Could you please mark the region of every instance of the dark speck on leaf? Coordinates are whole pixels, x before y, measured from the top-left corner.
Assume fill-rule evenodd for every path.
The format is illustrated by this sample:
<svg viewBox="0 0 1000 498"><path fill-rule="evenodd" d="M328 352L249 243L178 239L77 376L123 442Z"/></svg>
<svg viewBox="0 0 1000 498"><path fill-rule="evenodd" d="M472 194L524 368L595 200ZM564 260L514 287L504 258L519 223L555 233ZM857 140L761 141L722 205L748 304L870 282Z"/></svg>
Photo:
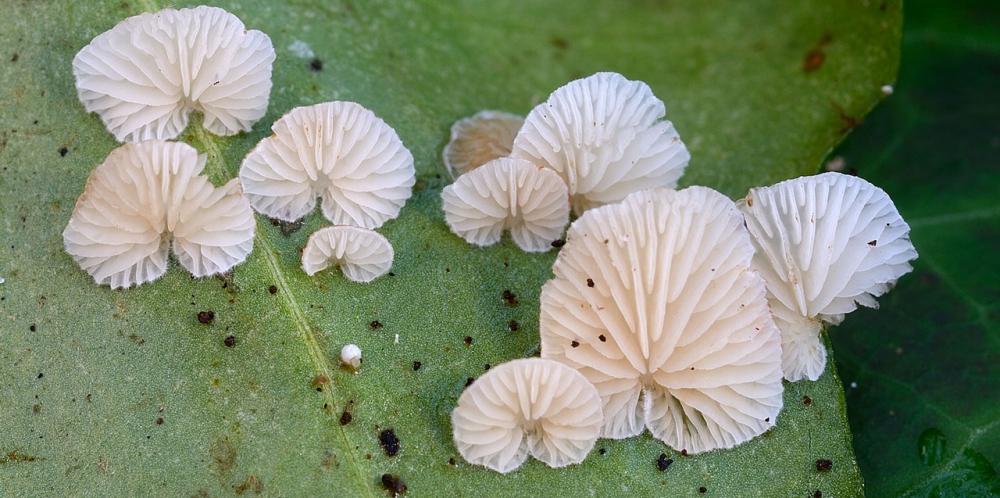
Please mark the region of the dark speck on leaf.
<svg viewBox="0 0 1000 498"><path fill-rule="evenodd" d="M58 152L61 157L65 157L66 156L68 152L68 148L66 147L61 147L58 151Z"/></svg>
<svg viewBox="0 0 1000 498"><path fill-rule="evenodd" d="M419 361L414 361L412 367L413 371L417 371L422 367L422 363Z"/></svg>
<svg viewBox="0 0 1000 498"><path fill-rule="evenodd" d="M270 285L268 288L268 292L273 295L276 294L278 289L277 288L275 285Z"/></svg>
<svg viewBox="0 0 1000 498"><path fill-rule="evenodd" d="M707 492L707 488L703 486L702 486L698 488L699 493L703 494Z"/></svg>
<svg viewBox="0 0 1000 498"><path fill-rule="evenodd" d="M400 447L400 441L391 428L390 429L386 429L380 432L379 437L379 442L387 456L392 457L398 454Z"/></svg>
<svg viewBox="0 0 1000 498"><path fill-rule="evenodd" d="M351 412L347 410L344 410L341 415L339 421L340 425L346 425L348 424L352 421L353 417Z"/></svg>
<svg viewBox="0 0 1000 498"><path fill-rule="evenodd" d="M686 449L682 449L681 451L681 455L686 457L687 455L688 457L688 453Z"/></svg>
<svg viewBox="0 0 1000 498"><path fill-rule="evenodd" d="M487 363L487 364L484 365L484 370L489 370L491 367L491 365Z"/></svg>
<svg viewBox="0 0 1000 498"><path fill-rule="evenodd" d="M472 377L468 377L466 382L465 385L465 387L467 387L473 384L475 380L476 379Z"/></svg>
<svg viewBox="0 0 1000 498"><path fill-rule="evenodd" d="M566 242L564 239L558 239L551 242L551 246L555 248L560 248L564 246Z"/></svg>
<svg viewBox="0 0 1000 498"><path fill-rule="evenodd" d="M37 378L38 379L40 379L44 377L44 373L40 373L42 372L38 373Z"/></svg>
<svg viewBox="0 0 1000 498"><path fill-rule="evenodd" d="M595 284L592 278L587 278L586 281L587 286L591 288L592 288L596 285Z"/></svg>
<svg viewBox="0 0 1000 498"><path fill-rule="evenodd" d="M310 69L314 72L319 72L323 70L323 62L318 58L313 58L309 64Z"/></svg>
<svg viewBox="0 0 1000 498"><path fill-rule="evenodd" d="M821 491L820 490L816 490L813 494L813 498L822 498L823 495Z"/></svg>
<svg viewBox="0 0 1000 498"><path fill-rule="evenodd" d="M657 469L661 471L667 470L673 462L673 460L667 457L666 453L661 453L658 458L656 462Z"/></svg>
<svg viewBox="0 0 1000 498"><path fill-rule="evenodd" d="M377 330L382 329L384 325L378 320L374 320L369 323L369 328L372 330Z"/></svg>
<svg viewBox="0 0 1000 498"><path fill-rule="evenodd" d="M516 295L511 291L509 289L505 289L502 293L502 298L506 306L511 308L519 306L519 302Z"/></svg>
<svg viewBox="0 0 1000 498"><path fill-rule="evenodd" d="M14 53L11 58L10 61L11 62L17 62L19 58L19 54L18 53Z"/></svg>
<svg viewBox="0 0 1000 498"><path fill-rule="evenodd" d="M465 336L463 340L466 346L471 346L473 342L473 338L470 336Z"/></svg>
<svg viewBox="0 0 1000 498"><path fill-rule="evenodd" d="M813 401L808 395L804 396L803 395L802 401L805 406L811 406L811 405Z"/></svg>
<svg viewBox="0 0 1000 498"><path fill-rule="evenodd" d="M606 448L603 448L603 447L599 449L599 454L601 455L605 455L607 452Z"/></svg>
<svg viewBox="0 0 1000 498"><path fill-rule="evenodd" d="M394 495L398 495L405 494L407 488L404 482L398 476L386 473L382 475L381 479L382 485L385 489Z"/></svg>
<svg viewBox="0 0 1000 498"><path fill-rule="evenodd" d="M210 324L214 321L215 315L213 311L199 311L197 314L197 319L200 323L205 324Z"/></svg>
<svg viewBox="0 0 1000 498"><path fill-rule="evenodd" d="M164 418L161 416L160 416L155 419L155 424L158 425L162 425L164 422Z"/></svg>
<svg viewBox="0 0 1000 498"><path fill-rule="evenodd" d="M453 458L449 458L448 463L449 465L454 466L456 465L456 461L455 458L451 457Z"/></svg>
<svg viewBox="0 0 1000 498"><path fill-rule="evenodd" d="M236 337L232 335L228 335L224 340L224 344L225 346L230 348L234 347L236 343Z"/></svg>
<svg viewBox="0 0 1000 498"><path fill-rule="evenodd" d="M826 472L831 470L833 466L833 462L828 459L817 459L816 462L816 467L817 471L822 472Z"/></svg>
<svg viewBox="0 0 1000 498"><path fill-rule="evenodd" d="M515 320L511 319L508 323L508 329L512 332L517 332L519 329L519 323Z"/></svg>
<svg viewBox="0 0 1000 498"><path fill-rule="evenodd" d="M553 37L550 41L553 46L557 49L561 50L565 50L569 47L569 43L566 39L559 37Z"/></svg>
<svg viewBox="0 0 1000 498"><path fill-rule="evenodd" d="M806 72L813 72L821 67L825 60L825 54L822 50L817 48L809 51L806 55L803 61L803 70Z"/></svg>
<svg viewBox="0 0 1000 498"><path fill-rule="evenodd" d="M29 330L32 332L35 332L37 329L36 324L32 324L29 326Z"/></svg>

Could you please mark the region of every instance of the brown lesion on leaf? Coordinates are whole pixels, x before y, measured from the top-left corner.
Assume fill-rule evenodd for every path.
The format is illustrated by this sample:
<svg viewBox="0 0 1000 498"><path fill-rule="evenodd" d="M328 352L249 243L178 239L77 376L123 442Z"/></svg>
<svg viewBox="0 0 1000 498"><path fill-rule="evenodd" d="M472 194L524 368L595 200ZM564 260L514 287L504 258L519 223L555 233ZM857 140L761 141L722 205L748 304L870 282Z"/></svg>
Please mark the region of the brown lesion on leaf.
<svg viewBox="0 0 1000 498"><path fill-rule="evenodd" d="M238 495L242 495L249 491L255 494L260 494L263 490L263 483L255 474L251 474L242 482L233 486L234 492Z"/></svg>
<svg viewBox="0 0 1000 498"><path fill-rule="evenodd" d="M824 49L832 42L833 38L832 33L825 32L818 41L805 55L802 62L802 68L804 72L809 73L813 72L821 68L825 61L826 57Z"/></svg>
<svg viewBox="0 0 1000 498"><path fill-rule="evenodd" d="M14 450L0 456L0 465L12 463L27 463L46 460L45 458L19 452L19 450Z"/></svg>
<svg viewBox="0 0 1000 498"><path fill-rule="evenodd" d="M209 450L211 459L211 464L215 473L219 475L226 475L234 468L237 454L236 449L226 436L217 439L212 445Z"/></svg>

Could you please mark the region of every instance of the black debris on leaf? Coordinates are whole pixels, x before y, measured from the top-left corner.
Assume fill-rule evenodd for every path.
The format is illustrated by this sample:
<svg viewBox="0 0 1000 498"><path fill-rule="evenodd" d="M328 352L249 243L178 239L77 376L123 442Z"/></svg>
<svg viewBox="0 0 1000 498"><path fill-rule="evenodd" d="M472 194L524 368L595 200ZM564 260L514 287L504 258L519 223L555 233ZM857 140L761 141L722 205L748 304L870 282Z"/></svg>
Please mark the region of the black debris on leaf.
<svg viewBox="0 0 1000 498"><path fill-rule="evenodd" d="M661 453L658 458L656 462L657 469L661 471L667 470L673 462L673 460L667 457L666 453Z"/></svg>
<svg viewBox="0 0 1000 498"><path fill-rule="evenodd" d="M802 401L805 406L811 406L811 405L813 401L808 395L804 396L803 395Z"/></svg>
<svg viewBox="0 0 1000 498"><path fill-rule="evenodd" d="M383 487L388 491L394 495L398 495L405 494L407 488L404 482L398 476L386 473L381 476L381 482Z"/></svg>
<svg viewBox="0 0 1000 498"><path fill-rule="evenodd" d="M214 320L215 316L214 311L199 311L197 314L197 320L202 324L211 324Z"/></svg>
<svg viewBox="0 0 1000 498"><path fill-rule="evenodd" d="M551 242L551 246L555 248L560 248L564 246L566 242L564 239L558 239Z"/></svg>
<svg viewBox="0 0 1000 498"><path fill-rule="evenodd" d="M225 346L230 348L234 347L236 343L236 337L232 335L228 335L224 340L224 344Z"/></svg>
<svg viewBox="0 0 1000 498"><path fill-rule="evenodd" d="M508 329L512 332L517 332L519 329L519 323L515 320L511 319L508 323Z"/></svg>
<svg viewBox="0 0 1000 498"><path fill-rule="evenodd" d="M422 367L422 363L419 361L414 361L412 365L412 369L415 371L417 371Z"/></svg>
<svg viewBox="0 0 1000 498"><path fill-rule="evenodd" d="M398 453L400 449L400 441L391 428L390 429L386 429L380 432L379 437L379 442L387 456L392 457Z"/></svg>
<svg viewBox="0 0 1000 498"><path fill-rule="evenodd" d="M270 285L268 288L268 292L273 295L276 294L278 289L277 288L275 285Z"/></svg>
<svg viewBox="0 0 1000 498"><path fill-rule="evenodd" d="M353 419L352 413L349 411L345 409L342 413L342 414L339 420L340 425L346 425L350 423Z"/></svg>
<svg viewBox="0 0 1000 498"><path fill-rule="evenodd" d="M68 152L68 148L66 147L61 147L58 151L58 152L61 157L65 157L66 156Z"/></svg>
<svg viewBox="0 0 1000 498"><path fill-rule="evenodd" d="M384 325L378 320L374 320L369 323L369 328L372 330L378 330L384 327Z"/></svg>
<svg viewBox="0 0 1000 498"><path fill-rule="evenodd" d="M832 470L833 464L832 460L826 459L817 459L816 462L816 467L817 471L822 472L826 472Z"/></svg>
<svg viewBox="0 0 1000 498"><path fill-rule="evenodd" d="M475 379L476 378L470 377L468 377L466 382L465 385L466 387L470 386L474 383Z"/></svg>
<svg viewBox="0 0 1000 498"><path fill-rule="evenodd" d="M511 290L505 289L502 293L502 299L507 307L517 307L519 304L517 297Z"/></svg>
<svg viewBox="0 0 1000 498"><path fill-rule="evenodd" d="M700 486L698 490L699 493L703 494L707 492L707 488L703 486Z"/></svg>
<svg viewBox="0 0 1000 498"><path fill-rule="evenodd" d="M323 70L323 62L318 58L313 58L309 64L310 69L314 72L319 72Z"/></svg>
<svg viewBox="0 0 1000 498"><path fill-rule="evenodd" d="M466 346L471 346L473 342L473 338L470 336L465 336L463 340Z"/></svg>

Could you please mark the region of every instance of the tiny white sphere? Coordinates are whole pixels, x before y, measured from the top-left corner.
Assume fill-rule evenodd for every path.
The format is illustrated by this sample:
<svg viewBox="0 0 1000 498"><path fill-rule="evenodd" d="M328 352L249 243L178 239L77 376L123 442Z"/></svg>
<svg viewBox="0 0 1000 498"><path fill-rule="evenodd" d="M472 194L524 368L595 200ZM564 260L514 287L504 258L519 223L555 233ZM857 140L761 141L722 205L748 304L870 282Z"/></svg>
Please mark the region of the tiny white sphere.
<svg viewBox="0 0 1000 498"><path fill-rule="evenodd" d="M892 94L894 90L893 86L886 84L888 85L883 85L881 88L882 93L887 96Z"/></svg>
<svg viewBox="0 0 1000 498"><path fill-rule="evenodd" d="M362 351L356 344L348 344L343 347L340 354L340 358L342 363L356 369L360 367L361 363Z"/></svg>

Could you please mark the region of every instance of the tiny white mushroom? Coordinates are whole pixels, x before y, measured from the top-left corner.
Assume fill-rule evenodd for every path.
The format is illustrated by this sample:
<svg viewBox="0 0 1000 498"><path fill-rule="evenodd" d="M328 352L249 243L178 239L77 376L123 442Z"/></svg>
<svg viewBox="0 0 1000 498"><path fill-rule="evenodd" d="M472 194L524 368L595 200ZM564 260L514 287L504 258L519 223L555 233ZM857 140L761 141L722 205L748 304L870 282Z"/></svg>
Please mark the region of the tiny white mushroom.
<svg viewBox="0 0 1000 498"><path fill-rule="evenodd" d="M593 447L599 434L602 421L601 403L597 390L578 372L558 362L537 358L512 361L493 367L463 392L452 415L452 426L455 445L464 459L473 464L481 465L501 473L506 473L516 469L531 455L551 467L561 467L582 462Z"/></svg>
<svg viewBox="0 0 1000 498"><path fill-rule="evenodd" d="M355 370L360 369L362 358L362 351L359 346L352 344L347 344L341 349L340 357L341 363Z"/></svg>
<svg viewBox="0 0 1000 498"><path fill-rule="evenodd" d="M391 267L394 255L392 246L386 238L373 230L350 226L332 226L318 230L310 236L302 254L302 268L310 276L332 265L339 266L346 278L355 282L367 283L387 273Z"/></svg>
<svg viewBox="0 0 1000 498"><path fill-rule="evenodd" d="M504 230L509 230L512 238L521 249L528 252L541 252L551 249L551 242L560 238L568 221L569 211L567 187L557 174L548 169L542 169L527 161L500 157L460 177L442 190L442 201L447 223L452 231L470 243L479 246L489 246L499 241Z"/></svg>
<svg viewBox="0 0 1000 498"><path fill-rule="evenodd" d="M158 279L166 270L168 255L171 247L180 264L197 277L223 273L245 260L252 249L255 221L247 200L241 195L238 182L234 179L222 187L215 188L202 173L206 157L184 143L148 141L119 146L92 172L63 233L65 249L96 282L116 288L129 287Z"/></svg>
<svg viewBox="0 0 1000 498"><path fill-rule="evenodd" d="M132 142L151 139L173 139L186 128L191 111L203 113L205 128L217 135L231 135L248 130L266 113L271 85L271 74L275 53L268 35L256 30L247 31L239 18L220 8L202 6L177 10L171 9L129 17L95 38L74 57L73 66L79 98L88 112L96 112L117 140Z"/></svg>
<svg viewBox="0 0 1000 498"><path fill-rule="evenodd" d="M816 380L825 368L826 352L821 340L821 321L836 325L859 304L870 307L879 306L875 298L887 292L901 276L912 270L909 262L918 256L909 238L909 228L885 192L864 180L853 176L830 172L781 182L769 187L752 189L741 204L755 247L754 266L765 278L774 317L782 333L785 378L791 381L805 379Z"/></svg>
<svg viewBox="0 0 1000 498"><path fill-rule="evenodd" d="M255 210L270 217L286 221L294 221L304 216L314 208L317 198L322 198L322 212L333 224L375 228L396 217L410 195L416 179L412 155L402 143L394 130L369 110L356 103L338 101L296 108L288 112L272 126L273 135L262 140L244 159L239 174L245 192Z"/></svg>
<svg viewBox="0 0 1000 498"><path fill-rule="evenodd" d="M514 141L511 155L554 170L566 181L572 200L573 211L578 214L589 208L621 200L631 192L654 187L675 187L691 156L670 121L664 120L665 106L644 82L628 80L620 74L604 72L571 82L553 92L546 101L535 107L529 114Z"/></svg>
<svg viewBox="0 0 1000 498"><path fill-rule="evenodd" d="M450 140L444 149L442 155L444 163L452 177L455 178L495 159L508 156L511 152L515 136L524 122L523 117L500 111L485 110L460 120L452 124Z"/></svg>

